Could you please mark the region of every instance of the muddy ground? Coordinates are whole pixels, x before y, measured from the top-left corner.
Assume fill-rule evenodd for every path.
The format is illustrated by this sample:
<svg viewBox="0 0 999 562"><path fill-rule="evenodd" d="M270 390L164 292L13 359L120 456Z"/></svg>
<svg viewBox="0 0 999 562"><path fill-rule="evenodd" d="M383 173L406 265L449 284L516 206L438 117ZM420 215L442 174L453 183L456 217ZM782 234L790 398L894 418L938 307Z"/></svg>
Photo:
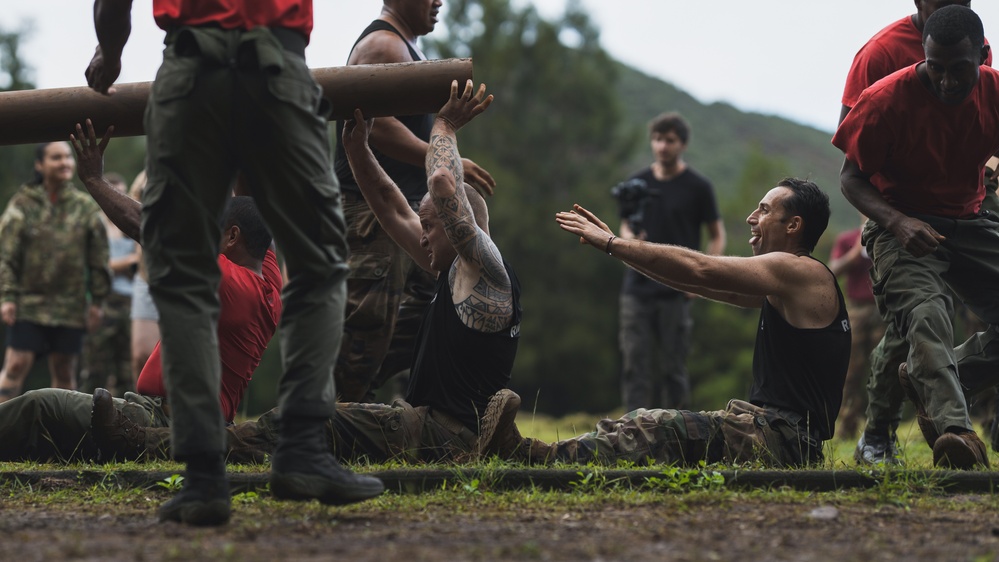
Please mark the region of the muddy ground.
<svg viewBox="0 0 999 562"><path fill-rule="evenodd" d="M890 498L856 497L841 493L776 493L596 494L567 493L562 496L536 492L452 492L409 497L391 493L373 502L345 508L273 502L262 494L236 497L231 524L220 528L202 529L155 522L155 507L170 495L153 489L115 494L7 489L0 496L0 560L24 562L35 560L346 560L350 561L491 560L836 560L974 561L999 560L999 515L993 495L938 496L893 502Z"/></svg>

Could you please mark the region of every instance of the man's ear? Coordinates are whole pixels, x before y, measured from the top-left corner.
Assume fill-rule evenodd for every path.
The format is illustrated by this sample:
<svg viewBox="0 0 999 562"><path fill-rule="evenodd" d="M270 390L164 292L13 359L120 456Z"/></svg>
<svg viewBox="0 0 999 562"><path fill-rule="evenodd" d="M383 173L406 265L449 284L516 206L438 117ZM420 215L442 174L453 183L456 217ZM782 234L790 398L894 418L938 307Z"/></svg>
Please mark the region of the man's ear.
<svg viewBox="0 0 999 562"><path fill-rule="evenodd" d="M787 222L787 234L798 234L802 231L803 227L803 221L801 216L792 216Z"/></svg>
<svg viewBox="0 0 999 562"><path fill-rule="evenodd" d="M224 231L223 236L223 250L231 246L237 242L239 238L240 234L240 230L237 225L233 225Z"/></svg>

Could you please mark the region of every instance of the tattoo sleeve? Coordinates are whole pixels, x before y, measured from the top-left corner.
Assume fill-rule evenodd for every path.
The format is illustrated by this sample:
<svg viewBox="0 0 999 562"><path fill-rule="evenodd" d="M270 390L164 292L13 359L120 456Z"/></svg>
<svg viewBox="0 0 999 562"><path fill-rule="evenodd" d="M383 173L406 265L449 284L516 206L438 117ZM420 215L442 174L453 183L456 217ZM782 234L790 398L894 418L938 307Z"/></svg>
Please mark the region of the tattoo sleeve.
<svg viewBox="0 0 999 562"><path fill-rule="evenodd" d="M449 240L463 262L470 267L469 271L477 271L478 276L471 293L466 299L456 305L456 310L467 327L483 332L496 332L508 327L513 310L511 281L504 266L501 254L487 234L476 225L472 209L464 190L461 160L453 133L442 132L436 125L430 139L426 162L427 173L430 178L430 194ZM450 285L454 287L456 263L449 273Z"/></svg>

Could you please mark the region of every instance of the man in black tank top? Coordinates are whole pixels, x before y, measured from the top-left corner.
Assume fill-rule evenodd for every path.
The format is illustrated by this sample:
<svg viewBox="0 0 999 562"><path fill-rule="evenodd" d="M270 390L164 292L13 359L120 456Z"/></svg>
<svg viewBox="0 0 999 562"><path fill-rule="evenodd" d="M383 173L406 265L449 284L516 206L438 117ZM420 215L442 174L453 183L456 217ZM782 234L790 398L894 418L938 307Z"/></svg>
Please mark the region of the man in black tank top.
<svg viewBox="0 0 999 562"><path fill-rule="evenodd" d="M394 375L409 368L416 334L423 312L433 293L433 278L416 266L379 224L363 196L348 162L342 143L338 139L334 157L334 167L341 186L350 252L347 302L343 337L335 370L336 388L341 401L371 400L374 391ZM385 0L381 13L360 35L348 58L347 65L396 63L427 60L417 47L417 38L433 31L441 2L437 0ZM434 117L427 115L376 118L369 138L377 161L396 185L415 211L427 190L424 162ZM492 193L494 181L486 171L466 158L462 163L466 181L484 193ZM337 121L337 134L343 130L344 121Z"/></svg>
<svg viewBox="0 0 999 562"><path fill-rule="evenodd" d="M813 183L788 177L768 192L748 219L753 257L720 257L677 246L617 238L599 218L577 204L573 210L555 215L561 228L579 237L580 241L623 262L643 274L671 287L734 305L761 309L753 367L753 385L749 401L731 400L725 410L704 413L668 409L636 410L617 420L603 420L594 432L553 444L507 435L498 437L500 455L540 463L558 460L577 462L595 461L612 463L621 458L640 463L649 461L678 463L758 461L771 466L793 466L820 462L822 441L831 438L842 395L851 342L850 328L843 297L832 273L810 254L829 221L829 198Z"/></svg>

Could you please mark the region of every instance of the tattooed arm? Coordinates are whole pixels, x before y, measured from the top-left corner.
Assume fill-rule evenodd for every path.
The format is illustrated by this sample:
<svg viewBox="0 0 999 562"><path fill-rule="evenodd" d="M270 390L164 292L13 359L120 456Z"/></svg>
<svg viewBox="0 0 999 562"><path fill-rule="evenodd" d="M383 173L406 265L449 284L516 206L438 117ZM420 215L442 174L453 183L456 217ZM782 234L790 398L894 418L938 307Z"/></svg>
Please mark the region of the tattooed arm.
<svg viewBox="0 0 999 562"><path fill-rule="evenodd" d="M450 99L438 114L432 130L426 160L429 193L448 239L459 256L448 273L455 309L465 325L478 331L490 333L508 328L513 312L511 281L503 264L502 256L490 238L476 223L470 202L463 186L463 172L455 134L457 130L487 108L493 99L493 95L485 96L485 86L481 84L474 96L470 79L459 96L457 80L452 83Z"/></svg>

